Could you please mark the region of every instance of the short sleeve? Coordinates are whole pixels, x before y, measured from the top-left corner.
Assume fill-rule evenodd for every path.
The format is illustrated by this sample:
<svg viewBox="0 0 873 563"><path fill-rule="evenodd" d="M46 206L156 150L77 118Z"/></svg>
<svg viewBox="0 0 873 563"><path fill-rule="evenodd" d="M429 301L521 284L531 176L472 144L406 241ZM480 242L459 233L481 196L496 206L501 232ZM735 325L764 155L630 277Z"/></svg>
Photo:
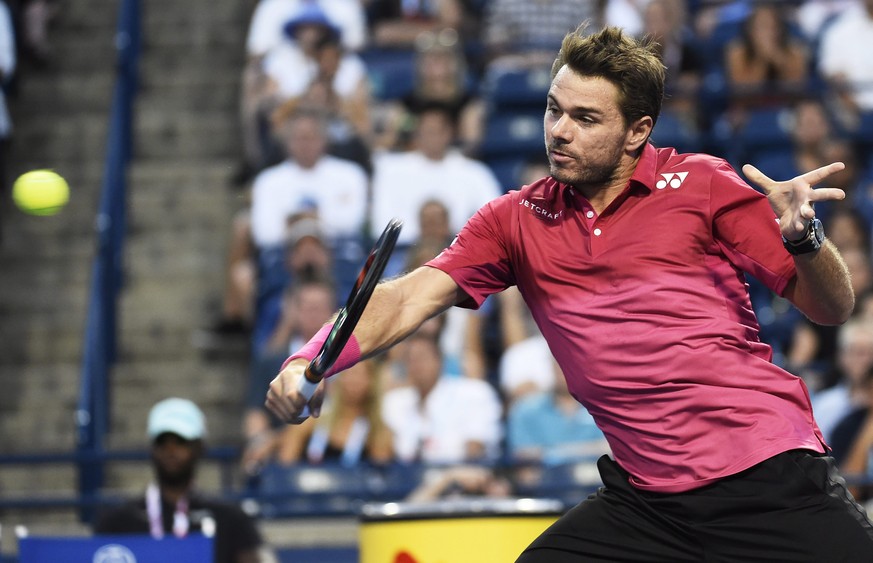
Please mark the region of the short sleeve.
<svg viewBox="0 0 873 563"><path fill-rule="evenodd" d="M510 195L504 195L483 206L466 224L452 244L433 260L429 261L427 265L441 270L448 274L471 299L458 304L463 307L479 308L488 296L503 290L515 283L509 256L508 234L505 226L510 216L511 203Z"/></svg>
<svg viewBox="0 0 873 563"><path fill-rule="evenodd" d="M777 294L782 295L787 284L794 276L796 272L792 257L784 248L776 216L765 196L744 182L726 162L716 168L711 182L710 197L714 236L722 251L735 266L752 275Z"/></svg>

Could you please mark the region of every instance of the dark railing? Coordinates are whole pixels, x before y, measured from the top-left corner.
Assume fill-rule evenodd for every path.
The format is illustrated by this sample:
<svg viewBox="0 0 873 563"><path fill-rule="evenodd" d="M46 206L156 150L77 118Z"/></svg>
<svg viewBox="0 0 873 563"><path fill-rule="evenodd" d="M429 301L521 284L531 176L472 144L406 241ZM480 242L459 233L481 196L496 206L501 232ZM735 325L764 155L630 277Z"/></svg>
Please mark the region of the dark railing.
<svg viewBox="0 0 873 563"><path fill-rule="evenodd" d="M140 0L123 0L120 5L116 37L117 59L117 74L112 103L101 197L96 219L98 248L93 265L85 333L79 400L76 413L79 480L80 491L84 498L93 496L103 483L103 466L102 462L103 440L109 426L109 374L116 355L117 298L122 282L122 258L126 227L126 176L132 145L133 102L137 91L137 74L140 45ZM88 514L83 513L82 517L88 519Z"/></svg>
<svg viewBox="0 0 873 563"><path fill-rule="evenodd" d="M55 465L66 466L74 465L80 468L98 466L102 468L107 463L126 463L149 464L150 454L147 450L123 450L109 451L100 449L69 452L9 455L0 455L0 468L7 466L24 466L31 467ZM123 499L116 494L109 494L96 490L62 493L33 493L13 495L3 495L0 499L0 511L13 509L30 510L73 508L90 517L98 506L113 504ZM234 447L216 447L208 449L204 457L205 461L218 464L219 468L221 490L219 494L224 497L233 498L241 496L234 488L233 480L234 468L239 465L239 449ZM87 517L86 522L92 521Z"/></svg>

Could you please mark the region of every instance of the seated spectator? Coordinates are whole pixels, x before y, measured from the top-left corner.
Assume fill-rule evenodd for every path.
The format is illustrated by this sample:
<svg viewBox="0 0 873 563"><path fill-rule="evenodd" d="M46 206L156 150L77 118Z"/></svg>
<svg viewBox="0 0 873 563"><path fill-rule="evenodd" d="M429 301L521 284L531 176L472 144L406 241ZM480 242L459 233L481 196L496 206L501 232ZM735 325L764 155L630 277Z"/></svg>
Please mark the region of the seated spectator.
<svg viewBox="0 0 873 563"><path fill-rule="evenodd" d="M253 182L249 223L254 255L247 258L258 267L252 343L256 351L263 346L279 315L279 297L288 277L283 265L284 245L288 218L307 215L318 220L324 242L335 256L337 248L362 239L367 205L367 177L363 168L353 162L326 154L328 117L321 111L301 109L292 113L277 126L289 158L260 172ZM347 272L338 266L337 286L345 289Z"/></svg>
<svg viewBox="0 0 873 563"><path fill-rule="evenodd" d="M818 57L818 71L831 85L837 93L842 110L839 115L846 126L851 129L857 128L859 113L873 111L873 60L860 45L873 45L873 0L856 0L847 8L822 32Z"/></svg>
<svg viewBox="0 0 873 563"><path fill-rule="evenodd" d="M16 37L11 13L6 2L0 2L0 199L0 224L2 224L2 216L8 195L6 162L9 142L12 135L12 121L6 102L7 87L11 84L16 72L17 58L18 53L15 41Z"/></svg>
<svg viewBox="0 0 873 563"><path fill-rule="evenodd" d="M532 2L525 0L493 0L486 5L483 27L483 40L487 58L486 72L499 72L506 69L536 69L550 66L565 34L575 28L580 21L592 20L591 29L596 28L601 20L602 3L596 0L547 0Z"/></svg>
<svg viewBox="0 0 873 563"><path fill-rule="evenodd" d="M398 242L398 258L420 235L418 215L423 203L429 200L441 201L449 211L451 232L459 232L464 223L484 204L503 193L492 172L481 162L469 158L451 147L456 138L456 126L451 113L445 107L433 106L419 114L415 130L413 150L400 153L384 153L375 157L372 188L371 234L374 238L391 218L397 217L405 223ZM386 276L399 273L386 271Z"/></svg>
<svg viewBox="0 0 873 563"><path fill-rule="evenodd" d="M808 40L812 41L817 39L820 35L823 29L837 17L841 13L855 2L855 0L803 0L797 9L796 18L799 26Z"/></svg>
<svg viewBox="0 0 873 563"><path fill-rule="evenodd" d="M448 373L478 378L485 378L485 361L479 320L487 306L476 311L453 307L440 316L441 322L438 339L443 356L444 368ZM451 244L454 235L449 225L449 211L443 202L436 200L428 200L422 204L419 214L420 237L412 246L406 255L406 262L403 268L404 272L411 271L423 265L441 252Z"/></svg>
<svg viewBox="0 0 873 563"><path fill-rule="evenodd" d="M391 435L381 418L381 391L373 359L359 363L326 381L331 390L319 418L311 418L299 425L287 426L276 438L276 461L286 465L301 462L313 464L332 461L349 467L362 462L378 464L390 463L392 456Z"/></svg>
<svg viewBox="0 0 873 563"><path fill-rule="evenodd" d="M263 543L254 522L238 506L222 501L209 499L197 492L193 486L198 464L204 452L203 440L206 434L205 418L202 412L193 402L179 398L169 398L155 404L149 412L147 430L151 446L151 457L156 480L147 487L143 498L106 511L100 516L94 530L98 534L148 534L157 539L170 535L183 537L190 533L199 532L206 526L207 519L211 520L215 531L214 562L219 563L250 563L261 561L260 550Z"/></svg>
<svg viewBox="0 0 873 563"><path fill-rule="evenodd" d="M836 369L835 384L816 393L811 397L815 419L826 440L830 439L836 424L858 404L865 398L862 382L865 375L873 366L873 323L863 319L854 319L841 326L838 335L838 346L834 363Z"/></svg>
<svg viewBox="0 0 873 563"><path fill-rule="evenodd" d="M263 63L269 89L282 102L302 97L314 81L324 83L330 94L338 99L340 104L353 105L359 111L369 105L366 65L356 54L349 52L342 47L339 31L320 13L305 12L287 23L285 27L289 40L282 43L266 55Z"/></svg>
<svg viewBox="0 0 873 563"><path fill-rule="evenodd" d="M247 336L252 329L254 318L255 295L257 284L257 267L255 261L256 252L251 234L250 209L247 207L238 211L232 219L231 232L225 264L224 285L220 315L208 329L209 333L201 343L203 347L211 347L210 336L241 335Z"/></svg>
<svg viewBox="0 0 873 563"><path fill-rule="evenodd" d="M818 325L801 316L794 328L786 354L786 363L790 371L804 378L810 391L814 392L833 383L828 378L838 354L838 339L843 327ZM856 245L845 242L845 248L839 248L851 276L852 288L856 295L861 295L873 288L873 266L867 246ZM829 224L839 227L842 221L833 221ZM842 237L836 229L838 240Z"/></svg>
<svg viewBox="0 0 873 563"><path fill-rule="evenodd" d="M507 498L512 495L513 483L504 473L489 467L474 465L460 465L451 467L434 469L425 473L423 482L407 496L406 501L413 503L423 503L446 499L469 498Z"/></svg>
<svg viewBox="0 0 873 563"><path fill-rule="evenodd" d="M808 76L809 54L803 40L793 36L781 7L773 4L760 4L755 7L743 23L740 36L730 41L725 50L725 64L727 80L730 91L732 112L740 112L751 107L766 105L783 104L791 96L797 96L804 90ZM734 115L733 120L741 119L741 115Z"/></svg>
<svg viewBox="0 0 873 563"><path fill-rule="evenodd" d="M570 393L563 373L553 359L541 367L552 375L554 383L551 391L535 393L519 399L508 410L507 440L511 459L515 461L533 461L553 465L580 459L588 459L609 453L609 447L604 436L587 410Z"/></svg>
<svg viewBox="0 0 873 563"><path fill-rule="evenodd" d="M341 47L340 30L316 3L302 4L300 11L283 25L285 39L263 55L259 62L259 69L250 71L244 82L242 106L242 124L246 153L258 170L272 163L269 116L286 101L303 98L314 81L320 81L341 99L360 104L368 104L366 70L361 59Z"/></svg>
<svg viewBox="0 0 873 563"><path fill-rule="evenodd" d="M348 59L341 53L337 37L328 35L318 44L316 54L317 72L299 94L289 99L282 99L281 104L272 115L272 129L278 129L288 116L299 111L323 112L327 119L328 144L326 150L328 154L358 163L369 175L371 171L370 147L372 134L368 78L363 71L345 72L350 67L342 63ZM281 159L284 149L275 137L271 136L265 143L265 152L268 162L275 162Z"/></svg>
<svg viewBox="0 0 873 563"><path fill-rule="evenodd" d="M402 462L422 462L430 464L455 464L460 462L495 460L499 454L502 408L497 394L488 383L474 379L450 376L444 372L440 348L434 336L417 332L407 338L402 360L408 385L388 390L383 399L382 416L393 437L394 457Z"/></svg>
<svg viewBox="0 0 873 563"><path fill-rule="evenodd" d="M859 384L859 396L857 404L839 421L834 429L830 443L833 456L842 474L848 477L857 477L869 479L873 476L873 467L870 462L873 451L873 370L867 370ZM851 492L859 502L869 501L872 493L870 485L852 487Z"/></svg>
<svg viewBox="0 0 873 563"><path fill-rule="evenodd" d="M852 249L856 249L867 255L871 250L871 227L867 220L853 207L848 205L840 205L831 211L828 217L828 239L842 252ZM864 283L857 285L856 296L863 289ZM816 211L818 216L818 208Z"/></svg>
<svg viewBox="0 0 873 563"><path fill-rule="evenodd" d="M298 279L286 289L281 318L265 349L253 355L248 384L247 405L243 423L243 434L246 440L246 446L243 456L243 467L248 475L255 475L276 449L275 436L277 425L263 405L264 394L292 349L296 350L316 334L335 312L337 304L334 286L329 281L322 278L315 277L310 279Z"/></svg>
<svg viewBox="0 0 873 563"><path fill-rule="evenodd" d="M38 67L44 67L50 64L53 59L52 47L50 37L50 29L53 21L59 14L60 8L58 0L8 0L4 2L12 9L15 16L13 17L18 49L23 58L31 61Z"/></svg>
<svg viewBox="0 0 873 563"><path fill-rule="evenodd" d="M846 164L846 169L828 179L829 185L836 185L846 190L848 197L852 197L853 189L857 181L857 168L850 145L839 136L829 113L821 101L815 98L805 98L794 103L789 114L791 124L789 128L790 146L773 150L765 150L755 154L747 155L749 161L770 176L790 178L800 175L803 171L815 169L840 160ZM825 204L816 206L816 215L824 220L828 209L832 206L832 201Z"/></svg>
<svg viewBox="0 0 873 563"><path fill-rule="evenodd" d="M666 107L674 110L681 115L687 115L696 122L696 98L703 70L703 62L695 47L693 36L688 23L688 10L683 0L652 0L645 5L642 34L648 36L657 43L661 59L666 67L665 92L667 96L665 100Z"/></svg>
<svg viewBox="0 0 873 563"><path fill-rule="evenodd" d="M256 178L252 187L251 220L253 240L258 249L281 245L284 241L287 217L308 212L318 219L326 241L331 244L336 237L361 235L366 215L367 179L365 172L358 164L326 154L328 131L327 116L322 112L302 109L289 115L285 121L279 124L279 131L288 155L286 160L261 172Z"/></svg>
<svg viewBox="0 0 873 563"><path fill-rule="evenodd" d="M408 150L413 132L414 117L430 106L442 105L451 113L454 122L458 124L457 141L463 152L468 155L475 155L483 136L484 122L484 104L471 87L466 63L456 34L441 34L424 33L416 41L415 73L413 91L398 100L390 100L380 104L375 110L379 115L379 124L374 143L375 148L386 150Z"/></svg>
<svg viewBox="0 0 873 563"><path fill-rule="evenodd" d="M448 29L457 36L458 30L462 29L465 19L464 2L460 0L436 0L432 1L418 0L369 0L367 11L370 26L371 46L379 48L412 49L421 33L439 33Z"/></svg>
<svg viewBox="0 0 873 563"><path fill-rule="evenodd" d="M361 3L357 0L258 0L251 17L246 39L246 51L249 58L262 57L284 41L284 25L300 13L307 4L316 4L330 21L334 23L340 32L343 46L350 51L360 51L365 45L367 40L366 17Z"/></svg>
<svg viewBox="0 0 873 563"><path fill-rule="evenodd" d="M517 289L510 288L502 293L507 298L501 301L501 306L505 305L515 311L510 314L520 316L525 337L507 346L500 357L499 372L500 389L510 407L522 398L532 395L551 392L554 387L555 379L551 366L552 356L547 343L535 324L529 311L522 301Z"/></svg>

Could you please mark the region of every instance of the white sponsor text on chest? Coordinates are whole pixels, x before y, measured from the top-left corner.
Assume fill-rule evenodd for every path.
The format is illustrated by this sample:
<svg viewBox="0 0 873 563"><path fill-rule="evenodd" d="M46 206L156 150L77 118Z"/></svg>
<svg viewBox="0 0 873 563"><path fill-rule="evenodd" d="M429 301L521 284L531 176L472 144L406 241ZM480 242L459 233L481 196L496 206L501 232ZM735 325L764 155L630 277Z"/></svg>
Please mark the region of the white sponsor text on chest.
<svg viewBox="0 0 873 563"><path fill-rule="evenodd" d="M522 198L519 202L519 204L532 210L536 213L546 218L551 219L557 219L563 214L563 210L555 212L549 210L535 204L526 199Z"/></svg>

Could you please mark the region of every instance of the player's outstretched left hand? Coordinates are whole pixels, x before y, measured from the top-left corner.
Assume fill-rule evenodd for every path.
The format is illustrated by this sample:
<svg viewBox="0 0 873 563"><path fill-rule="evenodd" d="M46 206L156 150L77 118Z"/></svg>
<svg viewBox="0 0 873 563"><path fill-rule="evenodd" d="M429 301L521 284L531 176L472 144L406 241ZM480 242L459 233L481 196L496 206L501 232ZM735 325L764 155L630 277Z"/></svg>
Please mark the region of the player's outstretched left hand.
<svg viewBox="0 0 873 563"><path fill-rule="evenodd" d="M833 174L844 169L845 165L841 162L835 162L808 172L786 181L774 181L749 163L743 166L742 171L750 181L762 188L779 220L782 234L787 240L798 240L805 232L809 222L815 215L813 204L820 201L841 200L845 198L845 192L838 188L821 188L813 189L814 186Z"/></svg>

